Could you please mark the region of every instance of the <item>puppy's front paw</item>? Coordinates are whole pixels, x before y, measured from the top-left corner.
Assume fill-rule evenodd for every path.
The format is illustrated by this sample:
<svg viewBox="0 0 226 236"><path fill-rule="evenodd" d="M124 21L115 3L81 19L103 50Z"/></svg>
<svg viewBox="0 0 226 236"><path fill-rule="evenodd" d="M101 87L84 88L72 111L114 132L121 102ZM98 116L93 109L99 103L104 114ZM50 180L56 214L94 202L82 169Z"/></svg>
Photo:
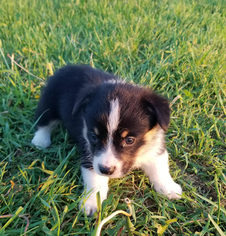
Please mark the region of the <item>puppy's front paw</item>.
<svg viewBox="0 0 226 236"><path fill-rule="evenodd" d="M170 199L180 199L182 194L182 189L180 185L172 181L171 183L167 183L164 185L154 185L155 190L160 193L165 195Z"/></svg>
<svg viewBox="0 0 226 236"><path fill-rule="evenodd" d="M182 189L180 185L174 182L173 182L172 186L169 187L172 187L168 190L169 192L168 194L167 192L167 197L170 199L180 199L182 194Z"/></svg>
<svg viewBox="0 0 226 236"><path fill-rule="evenodd" d="M80 209L84 209L83 210L86 214L88 216L92 216L97 210L97 202L96 197L93 193L87 200L84 200L84 199L80 201Z"/></svg>

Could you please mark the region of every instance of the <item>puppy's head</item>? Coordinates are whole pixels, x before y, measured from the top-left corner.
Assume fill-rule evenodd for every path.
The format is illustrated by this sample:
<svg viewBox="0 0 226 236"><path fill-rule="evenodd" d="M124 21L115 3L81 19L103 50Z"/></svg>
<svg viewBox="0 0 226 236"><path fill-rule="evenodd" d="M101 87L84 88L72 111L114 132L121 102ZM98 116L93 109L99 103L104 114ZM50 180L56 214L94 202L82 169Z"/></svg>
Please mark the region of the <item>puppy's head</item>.
<svg viewBox="0 0 226 236"><path fill-rule="evenodd" d="M73 110L74 114L81 112L83 119L83 137L86 143L85 145L89 150L93 158L93 168L98 174L108 176L112 178L117 178L122 176L128 172L134 165L139 157L137 154L143 146L149 144L152 149L151 139L154 143L156 132L147 141L147 134L158 127L162 130L166 131L168 127L170 115L169 106L167 100L153 92L145 88L128 84L118 83L114 84L103 84L98 86L85 89L81 92Z"/></svg>

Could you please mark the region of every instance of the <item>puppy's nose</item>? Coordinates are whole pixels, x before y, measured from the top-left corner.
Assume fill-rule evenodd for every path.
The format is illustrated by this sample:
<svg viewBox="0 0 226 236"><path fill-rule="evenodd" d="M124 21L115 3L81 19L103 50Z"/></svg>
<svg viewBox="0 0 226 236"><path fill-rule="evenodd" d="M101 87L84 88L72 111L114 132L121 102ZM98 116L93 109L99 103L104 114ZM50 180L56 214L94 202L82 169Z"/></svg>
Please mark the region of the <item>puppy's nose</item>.
<svg viewBox="0 0 226 236"><path fill-rule="evenodd" d="M114 166L109 167L102 165L99 164L99 169L102 174L109 175L113 174L114 170L115 172L116 167Z"/></svg>

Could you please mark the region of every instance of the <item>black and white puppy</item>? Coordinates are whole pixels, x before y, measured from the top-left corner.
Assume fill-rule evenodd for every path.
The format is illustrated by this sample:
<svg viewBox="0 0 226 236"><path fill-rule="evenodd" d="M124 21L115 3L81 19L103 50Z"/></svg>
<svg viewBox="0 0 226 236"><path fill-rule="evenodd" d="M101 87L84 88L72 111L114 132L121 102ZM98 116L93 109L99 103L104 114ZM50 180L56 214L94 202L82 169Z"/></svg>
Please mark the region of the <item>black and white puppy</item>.
<svg viewBox="0 0 226 236"><path fill-rule="evenodd" d="M148 89L140 86L126 83L120 79L112 75L85 65L67 66L61 69L49 78L47 85L44 89L36 112L37 130L32 141L35 146L46 148L51 144L51 132L61 120L68 131L70 136L77 143L81 156L81 169L85 190L91 194L84 205L85 211L87 215L93 214L97 209L96 194L99 190L102 202L107 198L108 186L108 182L109 178L120 178L134 168L142 168L153 184L156 191L165 195L170 199L178 199L182 193L181 187L174 182L169 172L168 157L168 153L165 148L164 137L164 133L168 128L170 117L170 110L167 100Z"/></svg>

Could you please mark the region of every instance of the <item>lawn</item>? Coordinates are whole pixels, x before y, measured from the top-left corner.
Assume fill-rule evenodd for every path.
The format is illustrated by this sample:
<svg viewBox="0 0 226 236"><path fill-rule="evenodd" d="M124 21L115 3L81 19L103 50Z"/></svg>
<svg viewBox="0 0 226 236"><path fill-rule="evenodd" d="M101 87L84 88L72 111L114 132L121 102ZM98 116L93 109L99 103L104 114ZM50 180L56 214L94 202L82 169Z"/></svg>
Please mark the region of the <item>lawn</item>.
<svg viewBox="0 0 226 236"><path fill-rule="evenodd" d="M225 134L226 52L225 48L226 38L226 3L222 0L133 0L127 1L87 0L8 0L0 2L0 235L94 235L100 221L119 209L128 210L123 198L128 197L132 200L133 216L129 218L122 215L112 218L103 228L101 235L226 235L226 179ZM154 191L147 178L140 170L134 171L123 178L110 181L109 198L102 204L102 209L92 217L87 217L78 209L82 193L82 181L80 175L79 153L62 126L55 131L51 147L45 150L39 150L32 146L30 142L34 133L34 115L41 89L47 79L55 70L68 63L85 63L118 75L125 79L151 88L168 98L171 103L171 123L166 135L167 148L170 154L170 164L172 177L183 187L183 197L179 200L169 200Z"/></svg>

